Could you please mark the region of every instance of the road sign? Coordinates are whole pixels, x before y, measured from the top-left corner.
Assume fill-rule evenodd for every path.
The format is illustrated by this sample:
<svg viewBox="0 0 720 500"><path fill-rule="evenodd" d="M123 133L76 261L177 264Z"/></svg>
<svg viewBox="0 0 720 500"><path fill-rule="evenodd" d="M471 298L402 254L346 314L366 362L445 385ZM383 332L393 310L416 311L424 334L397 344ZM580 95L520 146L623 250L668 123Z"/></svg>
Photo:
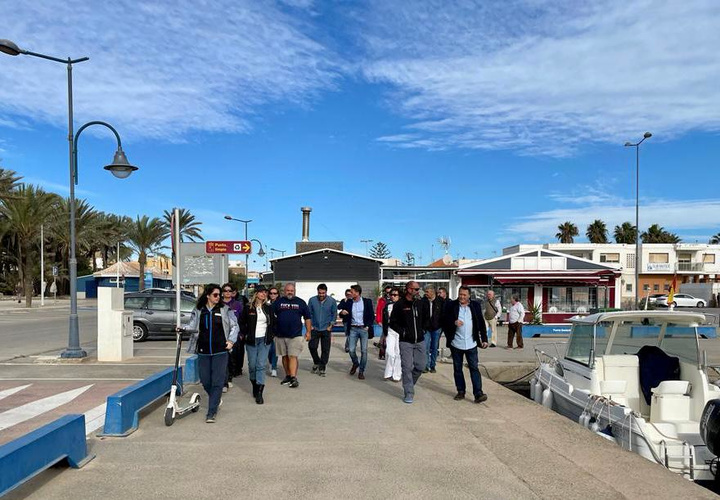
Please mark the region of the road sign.
<svg viewBox="0 0 720 500"><path fill-rule="evenodd" d="M52 275L54 276L58 276L58 266L53 266L52 269Z"/></svg>
<svg viewBox="0 0 720 500"><path fill-rule="evenodd" d="M226 254L250 254L252 251L252 246L250 241L206 241L206 253L211 254L219 253Z"/></svg>

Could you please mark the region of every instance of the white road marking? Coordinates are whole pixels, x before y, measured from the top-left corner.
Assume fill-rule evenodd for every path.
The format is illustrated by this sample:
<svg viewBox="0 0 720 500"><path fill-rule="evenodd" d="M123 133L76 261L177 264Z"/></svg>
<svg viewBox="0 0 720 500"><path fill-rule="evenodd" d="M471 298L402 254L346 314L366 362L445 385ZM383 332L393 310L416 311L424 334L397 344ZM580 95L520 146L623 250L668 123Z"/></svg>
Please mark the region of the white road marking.
<svg viewBox="0 0 720 500"><path fill-rule="evenodd" d="M0 400L1 400L18 392L31 386L33 384L29 384L27 385L19 386L9 389L1 391L0 392Z"/></svg>
<svg viewBox="0 0 720 500"><path fill-rule="evenodd" d="M0 431L55 409L73 400L93 386L92 384L80 388L58 394L25 404L6 411L0 414Z"/></svg>
<svg viewBox="0 0 720 500"><path fill-rule="evenodd" d="M66 365L59 363L55 364L45 363L20 363L7 362L3 363L0 363L0 366L34 366L38 367L45 366L71 366L74 368L84 367L86 368L97 367L120 366L128 367L143 366L153 367L158 366L173 366L166 363L113 363L91 364L80 364ZM182 362L188 358L181 358Z"/></svg>
<svg viewBox="0 0 720 500"><path fill-rule="evenodd" d="M86 436L95 431L104 425L105 416L107 403L103 403L97 407L90 410L84 413L85 417Z"/></svg>
<svg viewBox="0 0 720 500"><path fill-rule="evenodd" d="M0 381L139 381L145 379L139 378L88 378L84 377L76 378L65 378L50 377L46 378L0 378Z"/></svg>

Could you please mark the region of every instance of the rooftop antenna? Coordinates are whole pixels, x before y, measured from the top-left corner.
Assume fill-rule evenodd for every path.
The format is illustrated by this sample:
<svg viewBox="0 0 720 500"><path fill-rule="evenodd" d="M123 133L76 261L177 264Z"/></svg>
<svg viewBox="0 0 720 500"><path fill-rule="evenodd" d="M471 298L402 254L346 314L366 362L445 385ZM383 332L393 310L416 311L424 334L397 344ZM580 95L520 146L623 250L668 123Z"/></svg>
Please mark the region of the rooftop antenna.
<svg viewBox="0 0 720 500"><path fill-rule="evenodd" d="M449 265L452 261L452 257L450 256L449 249L451 245L451 238L448 236L441 236L438 240L438 242L443 249L445 253L443 257L443 264Z"/></svg>

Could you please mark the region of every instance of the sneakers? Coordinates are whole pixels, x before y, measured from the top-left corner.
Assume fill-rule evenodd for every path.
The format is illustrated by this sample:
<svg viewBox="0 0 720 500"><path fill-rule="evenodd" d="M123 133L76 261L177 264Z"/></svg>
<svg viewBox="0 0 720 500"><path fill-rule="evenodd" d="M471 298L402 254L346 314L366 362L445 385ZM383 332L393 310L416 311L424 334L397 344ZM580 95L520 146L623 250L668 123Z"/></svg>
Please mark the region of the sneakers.
<svg viewBox="0 0 720 500"><path fill-rule="evenodd" d="M326 369L323 367L321 367L318 374L319 374L320 377L325 377L326 375Z"/></svg>
<svg viewBox="0 0 720 500"><path fill-rule="evenodd" d="M403 402L407 404L412 404L414 400L413 396L411 395L405 395L403 399Z"/></svg>
<svg viewBox="0 0 720 500"><path fill-rule="evenodd" d="M351 369L349 373L351 375L355 375L356 371L357 372L359 365L357 364L353 364Z"/></svg>
<svg viewBox="0 0 720 500"><path fill-rule="evenodd" d="M465 399L465 392L458 392L454 398L455 401L460 401L464 399Z"/></svg>
<svg viewBox="0 0 720 500"><path fill-rule="evenodd" d="M365 380L365 377L364 372L360 371L358 375L358 379L361 380Z"/></svg>
<svg viewBox="0 0 720 500"><path fill-rule="evenodd" d="M288 375L281 381L281 385L290 385L290 384L292 381L292 377Z"/></svg>
<svg viewBox="0 0 720 500"><path fill-rule="evenodd" d="M232 388L234 385L232 382L228 382L228 388Z"/></svg>
<svg viewBox="0 0 720 500"><path fill-rule="evenodd" d="M311 372L313 374L318 374L320 366L316 364L314 365L313 366Z"/></svg>
<svg viewBox="0 0 720 500"><path fill-rule="evenodd" d="M428 369L427 367L423 369L422 373L426 373L430 372L429 367Z"/></svg>
<svg viewBox="0 0 720 500"><path fill-rule="evenodd" d="M488 397L486 394L482 393L475 396L474 404L475 403L481 403L485 401L487 401Z"/></svg>
<svg viewBox="0 0 720 500"><path fill-rule="evenodd" d="M490 343L490 346L489 347L493 348L497 347L495 343Z"/></svg>
<svg viewBox="0 0 720 500"><path fill-rule="evenodd" d="M297 388L299 386L299 382L296 377L292 377L290 383L289 382L289 387L293 388Z"/></svg>
<svg viewBox="0 0 720 500"><path fill-rule="evenodd" d="M429 372L432 373L436 373L436 369L434 368L430 368Z"/></svg>
<svg viewBox="0 0 720 500"><path fill-rule="evenodd" d="M222 390L223 393L227 393L228 391L228 386L224 386Z"/></svg>
<svg viewBox="0 0 720 500"><path fill-rule="evenodd" d="M207 415L206 418L206 423L215 423L216 419L216 417L213 413L213 415Z"/></svg>
<svg viewBox="0 0 720 500"><path fill-rule="evenodd" d="M277 371L276 369L272 369L271 371L271 375L269 376L273 377L277 377Z"/></svg>

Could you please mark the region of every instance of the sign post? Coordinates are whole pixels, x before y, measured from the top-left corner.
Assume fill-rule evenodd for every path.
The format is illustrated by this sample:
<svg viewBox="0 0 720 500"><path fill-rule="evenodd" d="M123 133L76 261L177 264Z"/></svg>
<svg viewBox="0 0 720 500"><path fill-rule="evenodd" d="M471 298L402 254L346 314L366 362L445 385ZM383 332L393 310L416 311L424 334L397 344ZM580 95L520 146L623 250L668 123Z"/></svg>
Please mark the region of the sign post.
<svg viewBox="0 0 720 500"><path fill-rule="evenodd" d="M250 241L205 241L205 247L206 253L211 254L248 254L252 253L252 245Z"/></svg>

